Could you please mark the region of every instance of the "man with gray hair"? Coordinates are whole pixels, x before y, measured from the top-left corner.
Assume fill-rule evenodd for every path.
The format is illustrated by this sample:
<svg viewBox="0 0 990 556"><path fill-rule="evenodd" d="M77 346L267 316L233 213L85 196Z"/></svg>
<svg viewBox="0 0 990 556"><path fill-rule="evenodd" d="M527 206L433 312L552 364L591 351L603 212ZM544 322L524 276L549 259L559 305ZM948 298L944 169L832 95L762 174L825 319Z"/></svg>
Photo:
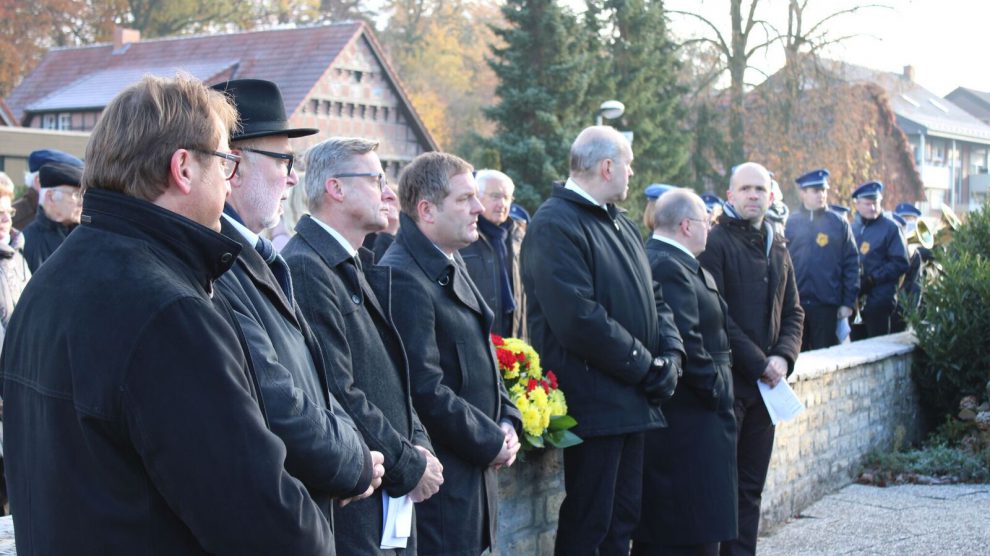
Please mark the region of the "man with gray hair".
<svg viewBox="0 0 990 556"><path fill-rule="evenodd" d="M659 406L673 395L684 350L670 310L654 291L650 268L637 227L613 204L626 198L633 157L630 143L612 127L596 126L581 131L570 150L570 176L563 188L558 186L532 219L522 248L523 276L527 296L529 333L545 367L555 371L568 397L569 412L578 422L574 430L585 442L564 450L565 497L561 508L554 552L559 555L600 554L628 554L630 535L639 520L643 469L644 432L667 425Z"/></svg>
<svg viewBox="0 0 990 556"><path fill-rule="evenodd" d="M475 176L480 195L480 200L485 210L478 220L479 239L460 251L469 274L494 314L493 333L503 336L525 337L524 317L525 319L524 297L519 260L521 243L525 234L509 215L513 199L514 185L510 177L497 170L486 169L478 171Z"/></svg>
<svg viewBox="0 0 990 556"><path fill-rule="evenodd" d="M402 292L392 299L395 321L410 357L413 403L426 428L444 469L445 483L439 493L417 507L419 554L479 554L494 545L497 528L498 498L496 469L512 464L520 447L516 431L521 419L502 383L490 336L494 317L471 280L457 251L478 239L477 219L482 210L470 164L452 154L431 152L420 155L404 168L399 181L401 223L398 235L380 263L391 268L396 291Z"/></svg>
<svg viewBox="0 0 990 556"><path fill-rule="evenodd" d="M747 162L736 167L731 177L723 214L709 236L706 249L698 259L714 279L728 307L727 327L733 358L732 370L735 399L734 408L738 428L737 437L739 521L739 539L722 544L721 553L725 555L755 554L761 499L774 441L774 427L758 389L758 382L762 381L772 388L792 372L801 346L804 312L800 305L793 265L781 235L777 234L766 216L772 200L770 174L761 164Z"/></svg>
<svg viewBox="0 0 990 556"><path fill-rule="evenodd" d="M716 555L719 543L737 536L737 495L735 453L736 424L734 415L729 341L726 330L726 307L710 274L701 267L696 257L705 250L709 227L709 219L704 201L691 190L674 188L657 200L653 218L655 227L646 247L653 275L673 313L687 354L684 364L684 373L674 397L662 406L670 427L647 432L646 438L642 518L634 536L633 556L670 554Z"/></svg>
<svg viewBox="0 0 990 556"><path fill-rule="evenodd" d="M389 203L397 199L386 181L376 149L379 143L358 138L332 138L311 147L306 154L305 196L310 214L302 217L295 227L296 234L283 249L302 312L312 326L328 369L330 389L356 424L368 446L384 455L384 486L374 496L334 510L338 554L416 554L416 533L399 542L381 545L384 520L383 497L390 505L420 503L437 493L443 481L442 466L432 452L432 445L412 406L408 364L402 342L393 322L391 307L392 294L390 269L374 265L371 252L360 245L366 234L386 229Z"/></svg>

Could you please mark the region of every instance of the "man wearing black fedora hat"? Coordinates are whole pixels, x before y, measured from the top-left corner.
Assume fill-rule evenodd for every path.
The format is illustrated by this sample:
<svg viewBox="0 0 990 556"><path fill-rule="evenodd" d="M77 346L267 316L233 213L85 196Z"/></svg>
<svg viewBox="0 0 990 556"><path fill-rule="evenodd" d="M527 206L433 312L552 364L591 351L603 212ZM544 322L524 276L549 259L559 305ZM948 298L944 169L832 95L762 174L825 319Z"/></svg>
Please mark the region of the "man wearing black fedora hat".
<svg viewBox="0 0 990 556"><path fill-rule="evenodd" d="M49 163L41 167L38 172L41 189L39 209L33 221L24 230L24 256L32 273L36 272L42 263L58 248L73 229L79 224L82 210L82 196L80 188L82 169L73 165L60 163Z"/></svg>
<svg viewBox="0 0 990 556"><path fill-rule="evenodd" d="M230 187L221 223L221 232L244 246L233 268L218 281L218 291L231 303L246 337L251 357L257 368L262 401L268 413L271 429L286 443L286 469L304 483L329 520L334 499L348 499L368 497L381 484L383 455L368 450L353 422L330 393L324 360L312 332L295 303L287 265L260 233L278 222L283 195L298 181L289 139L315 134L317 129L289 128L281 94L275 82L247 79L221 83L212 87L226 94L238 110L242 128L231 133L231 151L242 157L230 180Z"/></svg>

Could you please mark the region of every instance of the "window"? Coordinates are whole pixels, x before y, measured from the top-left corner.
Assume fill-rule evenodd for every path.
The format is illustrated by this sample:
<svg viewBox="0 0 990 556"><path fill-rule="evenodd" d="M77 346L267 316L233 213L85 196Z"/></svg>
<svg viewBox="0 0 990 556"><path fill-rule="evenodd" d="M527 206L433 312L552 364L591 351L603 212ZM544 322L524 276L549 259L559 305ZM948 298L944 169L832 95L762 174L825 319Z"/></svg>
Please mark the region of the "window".
<svg viewBox="0 0 990 556"><path fill-rule="evenodd" d="M58 129L57 127L58 123L56 114L44 114L42 121L42 129Z"/></svg>
<svg viewBox="0 0 990 556"><path fill-rule="evenodd" d="M58 116L58 125L57 129L65 131L72 129L72 115L69 113L59 113Z"/></svg>

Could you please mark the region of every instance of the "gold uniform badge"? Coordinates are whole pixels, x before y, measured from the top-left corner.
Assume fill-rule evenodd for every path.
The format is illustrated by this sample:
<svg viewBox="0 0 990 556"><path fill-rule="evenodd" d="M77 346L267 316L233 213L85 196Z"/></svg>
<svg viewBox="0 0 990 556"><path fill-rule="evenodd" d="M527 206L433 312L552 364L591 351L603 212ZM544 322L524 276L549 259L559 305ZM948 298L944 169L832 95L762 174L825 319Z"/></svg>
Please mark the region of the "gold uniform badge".
<svg viewBox="0 0 990 556"><path fill-rule="evenodd" d="M860 252L862 255L866 255L870 250L870 246L869 242L864 241L861 245L860 248Z"/></svg>
<svg viewBox="0 0 990 556"><path fill-rule="evenodd" d="M817 234L816 241L817 245L824 248L828 245L829 241L827 234L820 232Z"/></svg>

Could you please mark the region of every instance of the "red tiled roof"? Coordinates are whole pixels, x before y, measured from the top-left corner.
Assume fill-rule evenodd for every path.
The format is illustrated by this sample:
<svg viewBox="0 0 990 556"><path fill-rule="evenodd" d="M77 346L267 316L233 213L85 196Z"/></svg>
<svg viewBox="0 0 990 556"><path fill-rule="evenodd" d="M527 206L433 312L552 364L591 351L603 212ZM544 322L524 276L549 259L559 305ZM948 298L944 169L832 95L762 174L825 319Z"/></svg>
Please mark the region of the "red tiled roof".
<svg viewBox="0 0 990 556"><path fill-rule="evenodd" d="M174 37L146 40L128 44L115 53L112 44L50 50L40 63L11 93L6 100L17 121L23 123L26 113L32 111L101 108L118 92L145 73L171 77L179 68L210 83L233 78L256 78L269 80L278 84L282 92L287 114L292 115L345 47L362 34L367 37L393 85L412 116L412 124L433 149L436 143L415 112L397 76L387 61L372 31L362 22L342 22L328 25L222 34Z"/></svg>

